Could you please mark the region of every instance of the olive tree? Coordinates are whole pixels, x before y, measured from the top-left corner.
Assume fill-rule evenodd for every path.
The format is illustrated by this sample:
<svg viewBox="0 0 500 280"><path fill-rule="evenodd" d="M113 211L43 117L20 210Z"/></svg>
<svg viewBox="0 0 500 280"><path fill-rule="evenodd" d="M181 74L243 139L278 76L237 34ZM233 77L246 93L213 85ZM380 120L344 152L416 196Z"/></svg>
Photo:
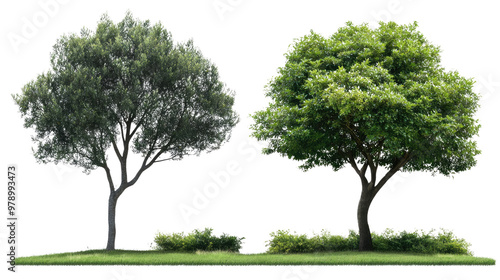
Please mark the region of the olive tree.
<svg viewBox="0 0 500 280"><path fill-rule="evenodd" d="M51 69L25 85L21 93L14 96L27 128L33 128L37 133L32 137L36 145L34 155L41 163L60 162L82 167L86 173L101 167L105 172L110 193L108 211L108 233L107 250L114 250L116 230L115 220L117 200L126 189L134 185L147 169L156 163L169 160L179 160L188 155L198 155L203 151L208 152L217 149L229 138L231 130L237 122L237 115L232 109L235 95L220 81L217 67L203 56L192 42L174 44L171 34L161 25L135 19L128 12L124 19L115 25L106 14L101 18L95 31L82 28L81 33L62 36L54 46L51 58ZM133 173L129 173L128 162L132 152L142 156L140 167ZM113 177L109 163L109 156L117 158L120 164L119 177Z"/></svg>

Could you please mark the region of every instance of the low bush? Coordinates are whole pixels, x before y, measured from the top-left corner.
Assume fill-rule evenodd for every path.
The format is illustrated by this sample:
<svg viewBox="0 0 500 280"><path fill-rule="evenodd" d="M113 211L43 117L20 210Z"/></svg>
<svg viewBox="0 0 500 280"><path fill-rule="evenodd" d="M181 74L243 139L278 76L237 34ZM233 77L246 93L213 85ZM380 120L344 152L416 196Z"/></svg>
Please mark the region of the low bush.
<svg viewBox="0 0 500 280"><path fill-rule="evenodd" d="M223 251L238 252L241 247L241 244L244 237L240 238L226 234L225 233L218 237L212 234L213 229L209 228L205 228L203 231L197 230L197 229L187 235L183 233L173 233L168 235L159 233L156 235L154 241L157 245L153 248L161 251L176 252L184 252L207 251Z"/></svg>
<svg viewBox="0 0 500 280"><path fill-rule="evenodd" d="M388 229L381 234L372 233L372 238L374 251L383 252L404 252L434 254L438 253L451 254L471 255L469 248L470 244L463 239L459 239L450 231L442 230L436 234L434 229L427 233L423 231L405 232L395 233L392 229ZM323 230L320 234L315 235L310 238L305 235L292 234L287 230L279 230L270 234L272 239L267 242L268 253L302 253L321 252L344 251L351 251L359 249L359 235L355 232L351 230L347 237L332 235L327 231Z"/></svg>
<svg viewBox="0 0 500 280"><path fill-rule="evenodd" d="M266 246L269 246L268 253L301 253L318 252L341 251L357 250L360 237L353 231L350 232L347 238L336 235L332 235L327 231L323 230L320 235L316 235L309 239L304 233L303 235L291 234L289 230L279 230L276 232L271 233L272 239L267 242Z"/></svg>
<svg viewBox="0 0 500 280"><path fill-rule="evenodd" d="M273 253L300 253L311 252L312 250L310 242L306 235L289 234L289 231L278 230L276 233L272 233L270 234L272 238L268 243L269 248L268 252Z"/></svg>
<svg viewBox="0 0 500 280"><path fill-rule="evenodd" d="M469 248L470 244L463 239L459 239L450 231L442 230L436 234L434 229L427 233L423 231L408 232L404 231L400 233L396 233L388 228L382 235L372 234L372 238L375 251L388 252L403 252L426 253L433 254L437 253L471 255Z"/></svg>

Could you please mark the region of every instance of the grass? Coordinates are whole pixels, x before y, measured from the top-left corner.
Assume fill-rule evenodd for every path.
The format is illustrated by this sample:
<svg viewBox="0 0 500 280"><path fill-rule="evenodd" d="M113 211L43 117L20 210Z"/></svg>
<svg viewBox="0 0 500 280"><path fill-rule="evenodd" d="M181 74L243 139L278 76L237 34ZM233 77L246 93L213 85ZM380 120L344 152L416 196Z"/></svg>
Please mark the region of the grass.
<svg viewBox="0 0 500 280"><path fill-rule="evenodd" d="M464 255L438 254L433 255L400 253L358 252L353 251L347 252L314 253L298 254L244 254L224 252L171 253L156 251L140 251L118 250L109 252L104 250L92 250L79 252L26 257L20 257L16 259L16 265L495 265L495 260L488 258L483 258Z"/></svg>

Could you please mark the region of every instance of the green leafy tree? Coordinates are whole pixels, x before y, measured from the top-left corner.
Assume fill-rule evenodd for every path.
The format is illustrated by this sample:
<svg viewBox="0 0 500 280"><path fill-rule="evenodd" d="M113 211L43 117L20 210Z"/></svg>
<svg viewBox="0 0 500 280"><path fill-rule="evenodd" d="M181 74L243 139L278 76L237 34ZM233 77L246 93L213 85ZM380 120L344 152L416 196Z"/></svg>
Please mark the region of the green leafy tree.
<svg viewBox="0 0 500 280"><path fill-rule="evenodd" d="M37 145L34 155L41 163L60 162L82 167L86 173L101 167L105 172L110 190L108 216L109 225L107 250L114 250L116 230L115 217L117 200L125 190L135 184L144 172L156 163L168 160L179 160L188 155L198 155L203 151L217 150L229 138L231 130L237 122L237 115L232 109L234 101L233 93L220 81L216 66L204 57L191 41L181 44L174 44L171 34L160 24L151 25L149 21L136 20L128 12L124 19L115 25L106 14L100 20L94 33L84 27L79 35L62 36L55 45L51 57L51 69L23 87L22 92L14 97L24 119L26 128L35 128L36 134L33 139ZM127 164L131 151L140 154L143 159L139 169L130 176ZM120 177L114 182L108 162L109 153L117 157L120 163Z"/></svg>
<svg viewBox="0 0 500 280"><path fill-rule="evenodd" d="M368 221L368 210L373 199L391 177L399 171L427 171L449 175L469 169L475 165L475 156L480 153L473 138L478 133L479 125L473 115L478 108L478 95L473 92L473 80L461 77L457 72L446 72L440 65L440 49L429 43L417 29L417 24L401 25L394 23L381 23L377 29L371 29L366 24L357 26L349 22L329 38L325 38L313 32L296 41L287 53L285 66L279 69L279 75L268 84L267 96L273 99L267 110L254 113L253 136L260 140L267 140L269 144L264 153L277 153L295 160L304 161L300 168L307 170L316 166L331 166L335 172L347 165L351 165L361 180L362 190L357 212L361 251L373 249Z"/></svg>

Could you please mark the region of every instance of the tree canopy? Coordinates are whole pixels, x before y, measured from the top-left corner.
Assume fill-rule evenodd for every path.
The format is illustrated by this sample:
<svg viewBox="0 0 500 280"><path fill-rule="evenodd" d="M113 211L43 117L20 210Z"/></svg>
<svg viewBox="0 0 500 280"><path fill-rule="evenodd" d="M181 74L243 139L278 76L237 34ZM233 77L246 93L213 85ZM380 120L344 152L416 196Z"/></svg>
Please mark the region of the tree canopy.
<svg viewBox="0 0 500 280"><path fill-rule="evenodd" d="M234 99L232 92L220 82L216 66L202 56L192 42L174 44L171 34L160 24L151 25L149 21L136 21L129 12L123 21L115 25L105 14L94 32L84 28L79 35L62 36L56 43L51 59L52 69L27 84L15 99L25 120L25 126L36 128L34 140L38 145L34 156L42 162L61 161L82 167L89 171L98 167L106 166L106 153L111 146L122 158L125 151L118 152L118 142L131 143L134 151L143 155L145 167L159 160L163 154L170 159L179 159L188 154L195 154L216 149L229 137L231 129L237 121L237 116L232 110Z"/></svg>
<svg viewBox="0 0 500 280"><path fill-rule="evenodd" d="M303 169L326 165L338 170L346 164L354 162L390 168L399 167L405 171L431 171L447 175L466 170L475 165L474 156L479 153L473 138L478 132L479 126L473 116L478 107L478 95L472 91L474 80L461 77L457 72L446 72L440 65L440 49L428 42L416 29L418 24L400 25L382 22L378 29L370 29L366 24L357 26L350 23L328 38L313 32L296 41L286 56L286 65L279 69L279 75L269 83L267 94L273 101L268 108L255 114L254 136L260 140L269 140L269 145L265 153L275 152L296 160L304 160Z"/></svg>

